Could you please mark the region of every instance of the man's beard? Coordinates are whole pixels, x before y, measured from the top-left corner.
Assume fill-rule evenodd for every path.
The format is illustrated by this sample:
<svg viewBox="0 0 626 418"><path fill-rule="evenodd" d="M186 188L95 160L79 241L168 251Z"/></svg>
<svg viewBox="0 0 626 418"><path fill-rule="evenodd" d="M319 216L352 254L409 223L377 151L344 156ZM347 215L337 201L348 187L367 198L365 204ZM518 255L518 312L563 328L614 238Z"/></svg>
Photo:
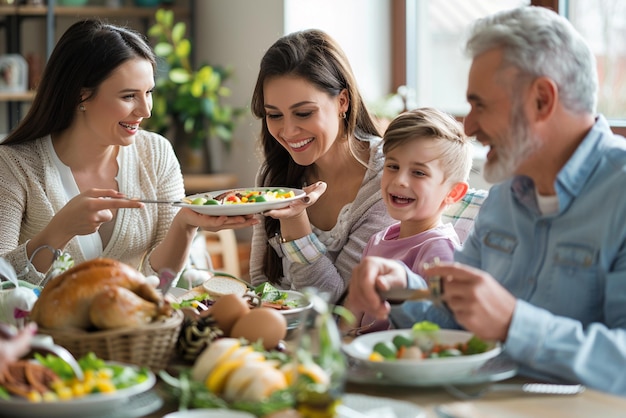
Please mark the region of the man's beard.
<svg viewBox="0 0 626 418"><path fill-rule="evenodd" d="M522 104L519 101L512 106L511 122L511 126L507 133L498 136L498 141L494 141L498 146L494 160L486 160L484 167L484 177L487 182L492 183L498 183L503 181L514 175L519 166L538 148L539 142L536 137L530 132L528 120L525 116Z"/></svg>

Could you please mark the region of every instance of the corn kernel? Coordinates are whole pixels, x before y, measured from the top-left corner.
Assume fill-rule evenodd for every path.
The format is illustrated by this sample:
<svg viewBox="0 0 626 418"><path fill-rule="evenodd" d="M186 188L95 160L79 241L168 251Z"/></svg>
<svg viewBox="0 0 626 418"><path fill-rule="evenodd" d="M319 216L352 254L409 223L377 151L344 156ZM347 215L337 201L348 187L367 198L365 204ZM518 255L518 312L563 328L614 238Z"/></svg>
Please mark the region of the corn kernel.
<svg viewBox="0 0 626 418"><path fill-rule="evenodd" d="M57 389L56 390L57 395L60 401L61 400L69 400L73 398L73 394L71 388L67 387L68 386L64 386Z"/></svg>
<svg viewBox="0 0 626 418"><path fill-rule="evenodd" d="M85 385L78 382L74 382L71 386L72 393L74 397L81 397L86 395L87 393Z"/></svg>
<svg viewBox="0 0 626 418"><path fill-rule="evenodd" d="M36 391L33 390L28 393L26 397L28 401L36 403L38 403L42 401L42 397L40 393Z"/></svg>
<svg viewBox="0 0 626 418"><path fill-rule="evenodd" d="M43 401L48 402L54 402L58 400L58 396L54 392L48 391L43 394Z"/></svg>
<svg viewBox="0 0 626 418"><path fill-rule="evenodd" d="M370 362L371 361L378 362L384 361L384 358L380 353L376 352L372 352L369 357Z"/></svg>
<svg viewBox="0 0 626 418"><path fill-rule="evenodd" d="M98 379L96 382L96 386L95 386L98 391L98 392L107 393L112 393L116 391L116 388L114 384L108 379Z"/></svg>

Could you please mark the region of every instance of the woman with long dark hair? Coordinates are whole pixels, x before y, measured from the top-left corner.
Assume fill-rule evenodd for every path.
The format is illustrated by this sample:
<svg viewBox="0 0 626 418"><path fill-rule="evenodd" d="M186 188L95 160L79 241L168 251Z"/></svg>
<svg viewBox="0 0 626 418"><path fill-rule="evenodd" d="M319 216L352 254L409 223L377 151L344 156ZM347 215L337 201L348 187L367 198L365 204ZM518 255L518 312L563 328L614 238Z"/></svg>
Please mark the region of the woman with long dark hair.
<svg viewBox="0 0 626 418"><path fill-rule="evenodd" d="M383 162L380 133L364 103L346 55L332 38L320 30L307 30L286 35L271 46L262 59L251 105L252 111L263 122L260 140L264 161L257 175L257 185L305 188L307 197L287 208L266 212L263 222L254 228L251 258L251 278L253 285L268 281L281 288L301 289L309 285L330 294L331 302L339 301L347 287L353 266L359 262L364 247L371 235L383 229L393 221L387 214L380 194L380 179Z"/></svg>
<svg viewBox="0 0 626 418"><path fill-rule="evenodd" d="M127 197L175 201L183 198L185 193L181 170L170 143L162 136L139 129L142 119L150 117L154 84L155 56L143 36L131 30L93 20L86 20L73 24L59 40L47 64L31 108L19 125L0 146L0 255L8 260L22 278L41 286L59 249L68 252L77 263L96 257L114 258L139 269L145 274L154 274L165 267L178 272L185 266L192 241L199 227L212 230L250 226L257 221L249 217L208 217L187 209L179 209L170 205L145 205ZM45 247L54 251L37 251Z"/></svg>

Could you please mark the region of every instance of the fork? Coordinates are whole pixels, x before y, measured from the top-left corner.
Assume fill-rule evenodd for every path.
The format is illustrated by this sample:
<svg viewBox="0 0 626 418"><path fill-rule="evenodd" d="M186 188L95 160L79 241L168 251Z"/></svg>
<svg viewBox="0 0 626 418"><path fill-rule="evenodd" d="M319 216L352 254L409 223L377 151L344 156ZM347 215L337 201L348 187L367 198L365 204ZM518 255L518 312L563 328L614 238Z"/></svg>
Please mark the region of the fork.
<svg viewBox="0 0 626 418"><path fill-rule="evenodd" d="M479 398L488 392L499 391L520 392L530 394L557 395L576 395L584 392L585 386L578 384L558 384L540 383L508 384L503 383L499 384L473 385L456 386L454 385L444 385L446 391L457 398L465 400L470 400Z"/></svg>

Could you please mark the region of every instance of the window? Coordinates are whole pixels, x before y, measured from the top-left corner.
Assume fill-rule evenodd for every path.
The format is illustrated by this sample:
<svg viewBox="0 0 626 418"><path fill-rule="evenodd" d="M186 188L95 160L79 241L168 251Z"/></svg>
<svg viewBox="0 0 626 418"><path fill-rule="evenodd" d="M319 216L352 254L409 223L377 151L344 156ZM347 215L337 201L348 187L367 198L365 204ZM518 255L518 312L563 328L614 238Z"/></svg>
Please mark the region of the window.
<svg viewBox="0 0 626 418"><path fill-rule="evenodd" d="M626 3L622 0L598 0L591 2L587 0L566 0L560 13L566 16L576 28L588 41L596 58L600 84L598 98L598 111L606 116L614 126L626 127Z"/></svg>
<svg viewBox="0 0 626 418"><path fill-rule="evenodd" d="M412 106L433 106L453 114L464 115L470 110L465 98L466 94L467 76L471 62L464 54L463 50L465 33L471 23L478 18L503 10L530 4L530 0L445 0L406 0L406 45L407 51L414 51L407 54L406 64L407 72L406 85L413 94L408 104Z"/></svg>
<svg viewBox="0 0 626 418"><path fill-rule="evenodd" d="M464 34L472 20L497 11L530 4L548 7L567 17L581 34L588 40L597 59L600 84L598 99L598 111L606 116L616 132L626 135L626 2L622 0L496 0L393 0L393 22L396 29L394 36L394 56L393 83L396 87L406 85L412 94L407 102L408 107L430 105L460 116L465 115L469 108L465 100L466 80L470 62L463 54Z"/></svg>

